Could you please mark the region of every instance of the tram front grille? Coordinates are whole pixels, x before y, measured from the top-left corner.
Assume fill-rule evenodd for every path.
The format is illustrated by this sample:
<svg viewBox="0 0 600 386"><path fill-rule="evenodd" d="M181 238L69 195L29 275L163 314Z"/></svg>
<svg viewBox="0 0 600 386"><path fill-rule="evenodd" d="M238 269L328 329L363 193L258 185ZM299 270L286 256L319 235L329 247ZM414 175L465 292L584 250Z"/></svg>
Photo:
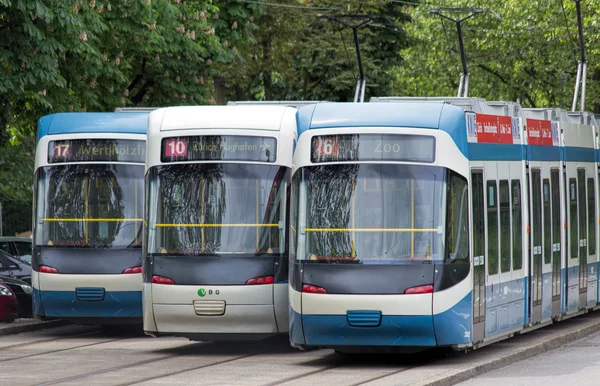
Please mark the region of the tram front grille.
<svg viewBox="0 0 600 386"><path fill-rule="evenodd" d="M199 316L219 316L224 315L225 311L225 305L226 307L225 301L211 301L197 300L193 302L195 314Z"/></svg>

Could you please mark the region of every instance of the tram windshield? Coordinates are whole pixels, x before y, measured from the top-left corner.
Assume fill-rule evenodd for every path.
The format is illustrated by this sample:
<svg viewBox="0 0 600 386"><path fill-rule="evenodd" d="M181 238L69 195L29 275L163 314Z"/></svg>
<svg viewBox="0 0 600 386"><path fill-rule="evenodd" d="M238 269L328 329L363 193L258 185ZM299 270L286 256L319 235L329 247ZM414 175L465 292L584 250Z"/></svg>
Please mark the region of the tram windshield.
<svg viewBox="0 0 600 386"><path fill-rule="evenodd" d="M149 195L148 252L154 254L205 256L249 255L253 256L284 253L286 192L286 168L272 165L240 164L181 164L155 167L151 170Z"/></svg>
<svg viewBox="0 0 600 386"><path fill-rule="evenodd" d="M360 263L364 264L424 262L446 260L468 262L468 200L465 179L442 167L394 164L345 164L308 167L301 169L294 177L294 192L298 192L292 203L292 250L296 249L296 259L317 263Z"/></svg>
<svg viewBox="0 0 600 386"><path fill-rule="evenodd" d="M79 164L45 167L38 169L37 200L37 221L35 242L38 246L53 247L90 248L141 248L143 224L143 183L144 167L140 165L106 164L98 164L86 165Z"/></svg>

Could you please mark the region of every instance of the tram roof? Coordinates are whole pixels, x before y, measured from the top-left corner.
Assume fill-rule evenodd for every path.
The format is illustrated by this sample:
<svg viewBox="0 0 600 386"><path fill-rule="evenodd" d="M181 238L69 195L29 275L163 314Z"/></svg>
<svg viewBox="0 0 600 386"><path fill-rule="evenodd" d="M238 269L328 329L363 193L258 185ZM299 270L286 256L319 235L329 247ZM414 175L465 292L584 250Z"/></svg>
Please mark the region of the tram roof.
<svg viewBox="0 0 600 386"><path fill-rule="evenodd" d="M147 134L147 129L149 112L124 112L92 113L74 112L72 113L57 113L45 116L39 119L37 137L38 140L47 135L70 134L97 133L140 134Z"/></svg>
<svg viewBox="0 0 600 386"><path fill-rule="evenodd" d="M453 139L459 146L467 143L465 127L466 121L464 109L447 103L439 102L417 102L413 103L324 103L301 107L298 112L297 121L299 135L308 130L317 129L355 127L384 127L436 129L448 132Z"/></svg>

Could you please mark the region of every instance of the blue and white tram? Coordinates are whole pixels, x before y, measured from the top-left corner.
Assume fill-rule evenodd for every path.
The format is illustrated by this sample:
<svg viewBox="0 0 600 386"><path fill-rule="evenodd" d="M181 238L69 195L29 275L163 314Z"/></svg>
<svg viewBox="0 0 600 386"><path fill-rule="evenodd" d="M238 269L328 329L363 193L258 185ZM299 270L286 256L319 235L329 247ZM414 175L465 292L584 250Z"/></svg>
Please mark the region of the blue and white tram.
<svg viewBox="0 0 600 386"><path fill-rule="evenodd" d="M377 98L366 104L319 104L298 110L299 138L294 157L292 186L290 280L290 341L294 347L330 347L343 352L360 347L411 348L449 346L460 349L484 345L580 312L597 305L597 235L596 178L594 170L594 125L573 122L582 118L570 113L529 110L523 112L518 104L467 98Z"/></svg>
<svg viewBox="0 0 600 386"><path fill-rule="evenodd" d="M32 276L34 315L41 319L60 318L83 324L117 325L142 323L142 280L141 275L143 204L143 183L148 112L119 112L115 113L59 113L42 117L38 124L35 164Z"/></svg>
<svg viewBox="0 0 600 386"><path fill-rule="evenodd" d="M295 108L283 106L233 106L171 107L154 111L150 116L148 136L147 181L147 239L143 265L144 287L144 329L146 334L156 336L174 335L196 340L258 339L288 331L288 296L287 292L288 258L287 226L289 186L291 174L293 148L297 137Z"/></svg>

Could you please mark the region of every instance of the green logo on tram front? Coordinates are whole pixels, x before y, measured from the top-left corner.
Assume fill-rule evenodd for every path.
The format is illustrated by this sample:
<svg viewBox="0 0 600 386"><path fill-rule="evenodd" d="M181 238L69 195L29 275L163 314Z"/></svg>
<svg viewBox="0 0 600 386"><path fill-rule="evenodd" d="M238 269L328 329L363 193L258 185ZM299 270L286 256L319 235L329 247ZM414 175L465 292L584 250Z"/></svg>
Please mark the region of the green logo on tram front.
<svg viewBox="0 0 600 386"><path fill-rule="evenodd" d="M202 288L198 290L198 294L200 297L204 297L206 294L206 290L203 288Z"/></svg>

